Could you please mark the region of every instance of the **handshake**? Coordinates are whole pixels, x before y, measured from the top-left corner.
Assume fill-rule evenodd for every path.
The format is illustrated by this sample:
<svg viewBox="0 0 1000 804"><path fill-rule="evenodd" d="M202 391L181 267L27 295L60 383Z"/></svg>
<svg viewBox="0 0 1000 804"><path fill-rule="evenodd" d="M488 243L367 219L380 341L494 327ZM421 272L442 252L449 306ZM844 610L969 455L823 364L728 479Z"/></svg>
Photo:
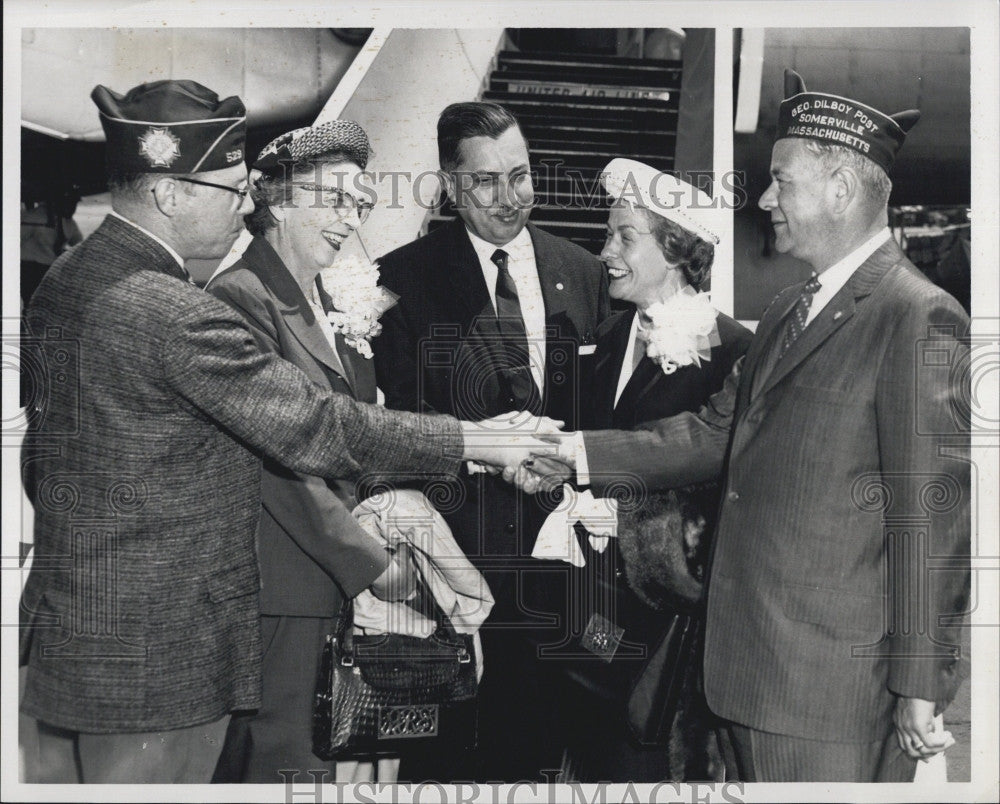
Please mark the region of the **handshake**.
<svg viewBox="0 0 1000 804"><path fill-rule="evenodd" d="M524 412L511 412L478 422L462 422L464 441L464 459L474 462L491 474L501 474L504 480L512 483L527 493L553 490L573 476L576 466L576 454L578 435L561 431L562 422Z"/></svg>
<svg viewBox="0 0 1000 804"><path fill-rule="evenodd" d="M555 490L575 474L577 434L560 431L562 422L524 412L512 412L478 422L462 422L464 445L463 459L473 462L483 470L502 477L527 493ZM369 588L376 598L386 601L406 601L416 595L419 585L419 575L407 546L403 542L391 550L388 566Z"/></svg>

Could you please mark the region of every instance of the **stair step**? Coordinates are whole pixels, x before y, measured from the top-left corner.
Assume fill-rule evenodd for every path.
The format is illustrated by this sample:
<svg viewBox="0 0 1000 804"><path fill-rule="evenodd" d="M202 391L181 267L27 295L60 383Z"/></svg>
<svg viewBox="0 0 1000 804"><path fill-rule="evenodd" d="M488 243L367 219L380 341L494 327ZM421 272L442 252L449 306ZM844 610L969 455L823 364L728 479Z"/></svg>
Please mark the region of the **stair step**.
<svg viewBox="0 0 1000 804"><path fill-rule="evenodd" d="M548 147L532 142L531 151L531 162L540 164L542 160L559 161L569 164L587 165L604 160L601 166L611 159L621 156L620 149L603 145L597 148L587 148L572 144L558 144L554 147ZM663 153L653 153L635 154L633 158L649 160L651 164L670 159Z"/></svg>
<svg viewBox="0 0 1000 804"><path fill-rule="evenodd" d="M649 113L611 113L579 109L547 109L543 106L522 106L516 103L504 102L503 104L518 120L522 126L544 126L549 123L567 128L576 126L585 127L606 124L612 119L620 132L655 132L662 131L677 132L677 114Z"/></svg>
<svg viewBox="0 0 1000 804"><path fill-rule="evenodd" d="M641 70L675 70L679 72L682 68L682 62L677 60L647 59L606 55L538 51L526 52L510 50L503 50L498 53L497 59L499 64L514 65L541 65L546 66L571 65L587 68L608 67L612 68L631 67Z"/></svg>
<svg viewBox="0 0 1000 804"><path fill-rule="evenodd" d="M571 130L562 132L535 126L533 134L522 127L522 131L529 142L538 147L554 148L565 147L574 147L574 143L583 150L592 146L608 145L627 141L635 144L644 143L647 150L657 150L666 142L674 140L677 135L673 132L660 132L650 136L645 132L637 132L626 130L603 132L589 131L585 129L575 132Z"/></svg>
<svg viewBox="0 0 1000 804"><path fill-rule="evenodd" d="M649 147L650 143L639 143L624 137L616 142L584 143L590 153L599 153L607 155L608 160L625 156L629 158L650 163L669 159L668 155L674 151L674 139L662 139L656 143L657 148ZM530 152L546 155L537 158L537 164L551 163L566 159L572 152L566 147L567 143L544 143L536 140L528 139Z"/></svg>
<svg viewBox="0 0 1000 804"><path fill-rule="evenodd" d="M580 195L600 186L599 175L608 162L598 166L586 168L558 165L550 165L534 166L532 171L534 188L537 194L545 194ZM657 160L652 166L663 172L673 173L673 158Z"/></svg>
<svg viewBox="0 0 1000 804"><path fill-rule="evenodd" d="M554 125L606 126L612 124L620 128L627 126L627 121L642 119L649 123L642 130L676 130L678 108L661 104L659 108L610 108L606 105L579 102L575 103L557 102L551 98L486 91L483 95L483 100L492 100L512 110L517 109L518 114L534 122L543 123L548 120Z"/></svg>
<svg viewBox="0 0 1000 804"><path fill-rule="evenodd" d="M504 105L519 105L525 107L546 107L553 110L579 109L594 110L607 114L666 112L668 104L676 107L678 103L674 96L670 101L653 100L638 98L625 99L602 97L582 97L551 95L538 95L488 90L483 95L484 99L491 100Z"/></svg>
<svg viewBox="0 0 1000 804"><path fill-rule="evenodd" d="M672 135L676 131L677 121L677 112L671 113L612 115L588 112L580 109L576 114L561 113L557 115L536 107L518 108L515 104L505 103L505 107L516 116L523 130L542 127L550 124L555 127L571 130L576 127L582 128L606 126L612 121L619 132L636 132L640 134L666 132Z"/></svg>
<svg viewBox="0 0 1000 804"><path fill-rule="evenodd" d="M536 180L536 186L546 186L547 182L564 182L569 183L571 177L567 174L573 173L576 183L580 182L581 177L588 181L594 177L614 158L621 157L622 153L609 156L594 157L588 161L578 158L571 160L566 158L552 157L544 164L536 160L531 162L532 173ZM646 162L656 169L663 172L670 172L673 168L674 161L672 157L658 157L656 158L647 158Z"/></svg>
<svg viewBox="0 0 1000 804"><path fill-rule="evenodd" d="M565 141L544 140L527 136L529 152L537 150L564 154L567 148L577 145L592 151L606 152L618 156L627 156L642 161L649 159L664 159L674 152L676 138L672 135L653 138L641 138L624 133L615 139L608 138L598 142L583 140L572 143Z"/></svg>
<svg viewBox="0 0 1000 804"><path fill-rule="evenodd" d="M602 242L605 238L607 213L605 213L602 220L598 222L584 221L560 221L544 216L532 217L532 222L540 225L557 226L570 230L574 230L579 234L588 234L595 238L599 235Z"/></svg>
<svg viewBox="0 0 1000 804"><path fill-rule="evenodd" d="M650 60L587 54L502 51L483 99L501 103L517 116L528 142L536 199L531 218L535 225L579 244L594 254L599 254L604 244L609 200L599 181L600 171L615 157L635 158L665 172L673 169L682 70L680 61ZM454 209L444 202L427 224L431 229L454 217Z"/></svg>
<svg viewBox="0 0 1000 804"><path fill-rule="evenodd" d="M576 226L590 226L599 228L603 234L608 217L609 206L604 199L594 200L592 209L582 208L567 208L551 205L540 205L532 212L532 220L537 222L542 220Z"/></svg>
<svg viewBox="0 0 1000 804"><path fill-rule="evenodd" d="M643 91L659 93L680 91L680 78L669 75L636 75L625 72L613 72L599 73L568 70L564 72L556 71L546 71L498 70L492 72L490 78L493 83L565 87L570 88L577 86L614 89ZM563 94L572 94L569 90Z"/></svg>
<svg viewBox="0 0 1000 804"><path fill-rule="evenodd" d="M672 129L633 131L619 125L614 121L605 121L604 125L587 125L547 124L540 120L532 120L528 122L522 121L520 126L522 131L531 142L543 139L554 142L572 140L579 137L591 141L607 141L617 139L625 135L632 137L656 141L661 138L671 138L676 136L676 131Z"/></svg>

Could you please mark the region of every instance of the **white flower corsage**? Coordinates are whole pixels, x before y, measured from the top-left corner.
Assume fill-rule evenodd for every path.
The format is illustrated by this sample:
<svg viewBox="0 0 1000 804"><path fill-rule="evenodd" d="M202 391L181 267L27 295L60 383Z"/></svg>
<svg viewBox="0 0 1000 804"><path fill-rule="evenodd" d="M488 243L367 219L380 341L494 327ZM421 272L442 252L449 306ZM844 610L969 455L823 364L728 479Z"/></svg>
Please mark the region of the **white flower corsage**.
<svg viewBox="0 0 1000 804"><path fill-rule="evenodd" d="M646 342L646 355L656 362L667 375L674 373L679 367L694 364L700 366L702 360L711 360L711 347L720 343L716 324L717 312L711 304L709 295L688 287L676 293L667 301L654 303L645 309L645 315L653 324L647 328L640 323L637 336Z"/></svg>
<svg viewBox="0 0 1000 804"><path fill-rule="evenodd" d="M372 359L373 353L369 341L381 332L380 316L396 303L396 296L378 284L380 274L378 265L355 255L338 256L331 265L320 272L320 279L323 289L330 297L335 309L327 312L327 318L336 331L343 334L347 343L366 359Z"/></svg>

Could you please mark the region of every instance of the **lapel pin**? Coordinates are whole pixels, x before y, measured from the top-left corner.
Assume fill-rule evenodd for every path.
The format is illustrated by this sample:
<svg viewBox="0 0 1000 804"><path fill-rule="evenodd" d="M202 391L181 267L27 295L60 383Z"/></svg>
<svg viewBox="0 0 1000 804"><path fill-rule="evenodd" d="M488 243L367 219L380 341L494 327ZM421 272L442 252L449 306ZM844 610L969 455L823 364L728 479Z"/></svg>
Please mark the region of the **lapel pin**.
<svg viewBox="0 0 1000 804"><path fill-rule="evenodd" d="M833 320L835 321L839 319L843 316L843 312L841 311L836 311L833 316Z"/></svg>
<svg viewBox="0 0 1000 804"><path fill-rule="evenodd" d="M564 289L564 284L561 282L557 282L555 286L557 290L561 290L560 291Z"/></svg>

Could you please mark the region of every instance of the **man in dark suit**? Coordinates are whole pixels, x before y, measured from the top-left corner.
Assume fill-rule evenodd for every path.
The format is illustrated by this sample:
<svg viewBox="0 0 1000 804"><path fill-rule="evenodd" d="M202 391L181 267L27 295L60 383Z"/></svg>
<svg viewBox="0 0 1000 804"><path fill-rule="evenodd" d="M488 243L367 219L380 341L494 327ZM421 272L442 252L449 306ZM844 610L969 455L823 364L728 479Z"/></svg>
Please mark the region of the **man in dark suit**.
<svg viewBox="0 0 1000 804"><path fill-rule="evenodd" d="M401 297L385 317L383 333L375 343L377 377L389 407L407 410L430 410L480 418L512 410L531 411L576 426L579 379L587 371L596 329L608 310L607 284L597 259L581 248L528 224L534 194L526 142L514 116L493 102L456 103L443 110L438 123L438 150L445 188L459 218L380 259L383 284ZM440 506L460 545L489 581L497 605L482 631L486 668L481 691L480 762L468 772L487 779L538 779L539 768L558 766L559 757L548 755L555 742L546 738L545 695L538 683L537 643L561 641L559 629L529 612L521 587L541 588L540 563L530 557L537 531L556 499L541 501L524 496L492 475L470 472ZM516 729L518 741L508 739Z"/></svg>
<svg viewBox="0 0 1000 804"><path fill-rule="evenodd" d="M943 751L949 744L935 717L951 701L959 684L956 621L967 603L970 491L966 376L953 370L968 359L968 317L953 298L925 280L896 245L886 225L892 160L919 113L888 116L860 102L805 90L798 75L789 72L771 164L772 183L758 203L773 217L778 249L809 262L815 273L809 281L784 290L764 313L737 383L732 379L702 412L662 420L643 433L585 433L582 455L597 487L625 471L657 487L672 487L710 477L720 469L728 442L726 478L708 584L704 683L709 706L727 721L728 764L744 781L912 781L917 761Z"/></svg>
<svg viewBox="0 0 1000 804"><path fill-rule="evenodd" d="M80 775L51 781L118 782L208 782L231 711L260 705L259 576L253 538L260 507L260 455L308 475L356 479L366 471L456 472L462 457L496 462L500 447L466 450L460 425L452 419L388 412L319 387L291 363L261 351L239 313L191 284L183 266L187 258L219 258L229 250L251 209L244 161L245 109L237 96L224 99L192 81L160 81L135 88L123 96L100 86L92 92L107 136L112 212L93 235L55 263L39 285L26 312L26 364L38 367L23 455L24 484L35 507L34 561L22 598L21 656L27 666L21 711L38 720L41 754L79 764ZM407 567L392 558L384 571L406 585Z"/></svg>

